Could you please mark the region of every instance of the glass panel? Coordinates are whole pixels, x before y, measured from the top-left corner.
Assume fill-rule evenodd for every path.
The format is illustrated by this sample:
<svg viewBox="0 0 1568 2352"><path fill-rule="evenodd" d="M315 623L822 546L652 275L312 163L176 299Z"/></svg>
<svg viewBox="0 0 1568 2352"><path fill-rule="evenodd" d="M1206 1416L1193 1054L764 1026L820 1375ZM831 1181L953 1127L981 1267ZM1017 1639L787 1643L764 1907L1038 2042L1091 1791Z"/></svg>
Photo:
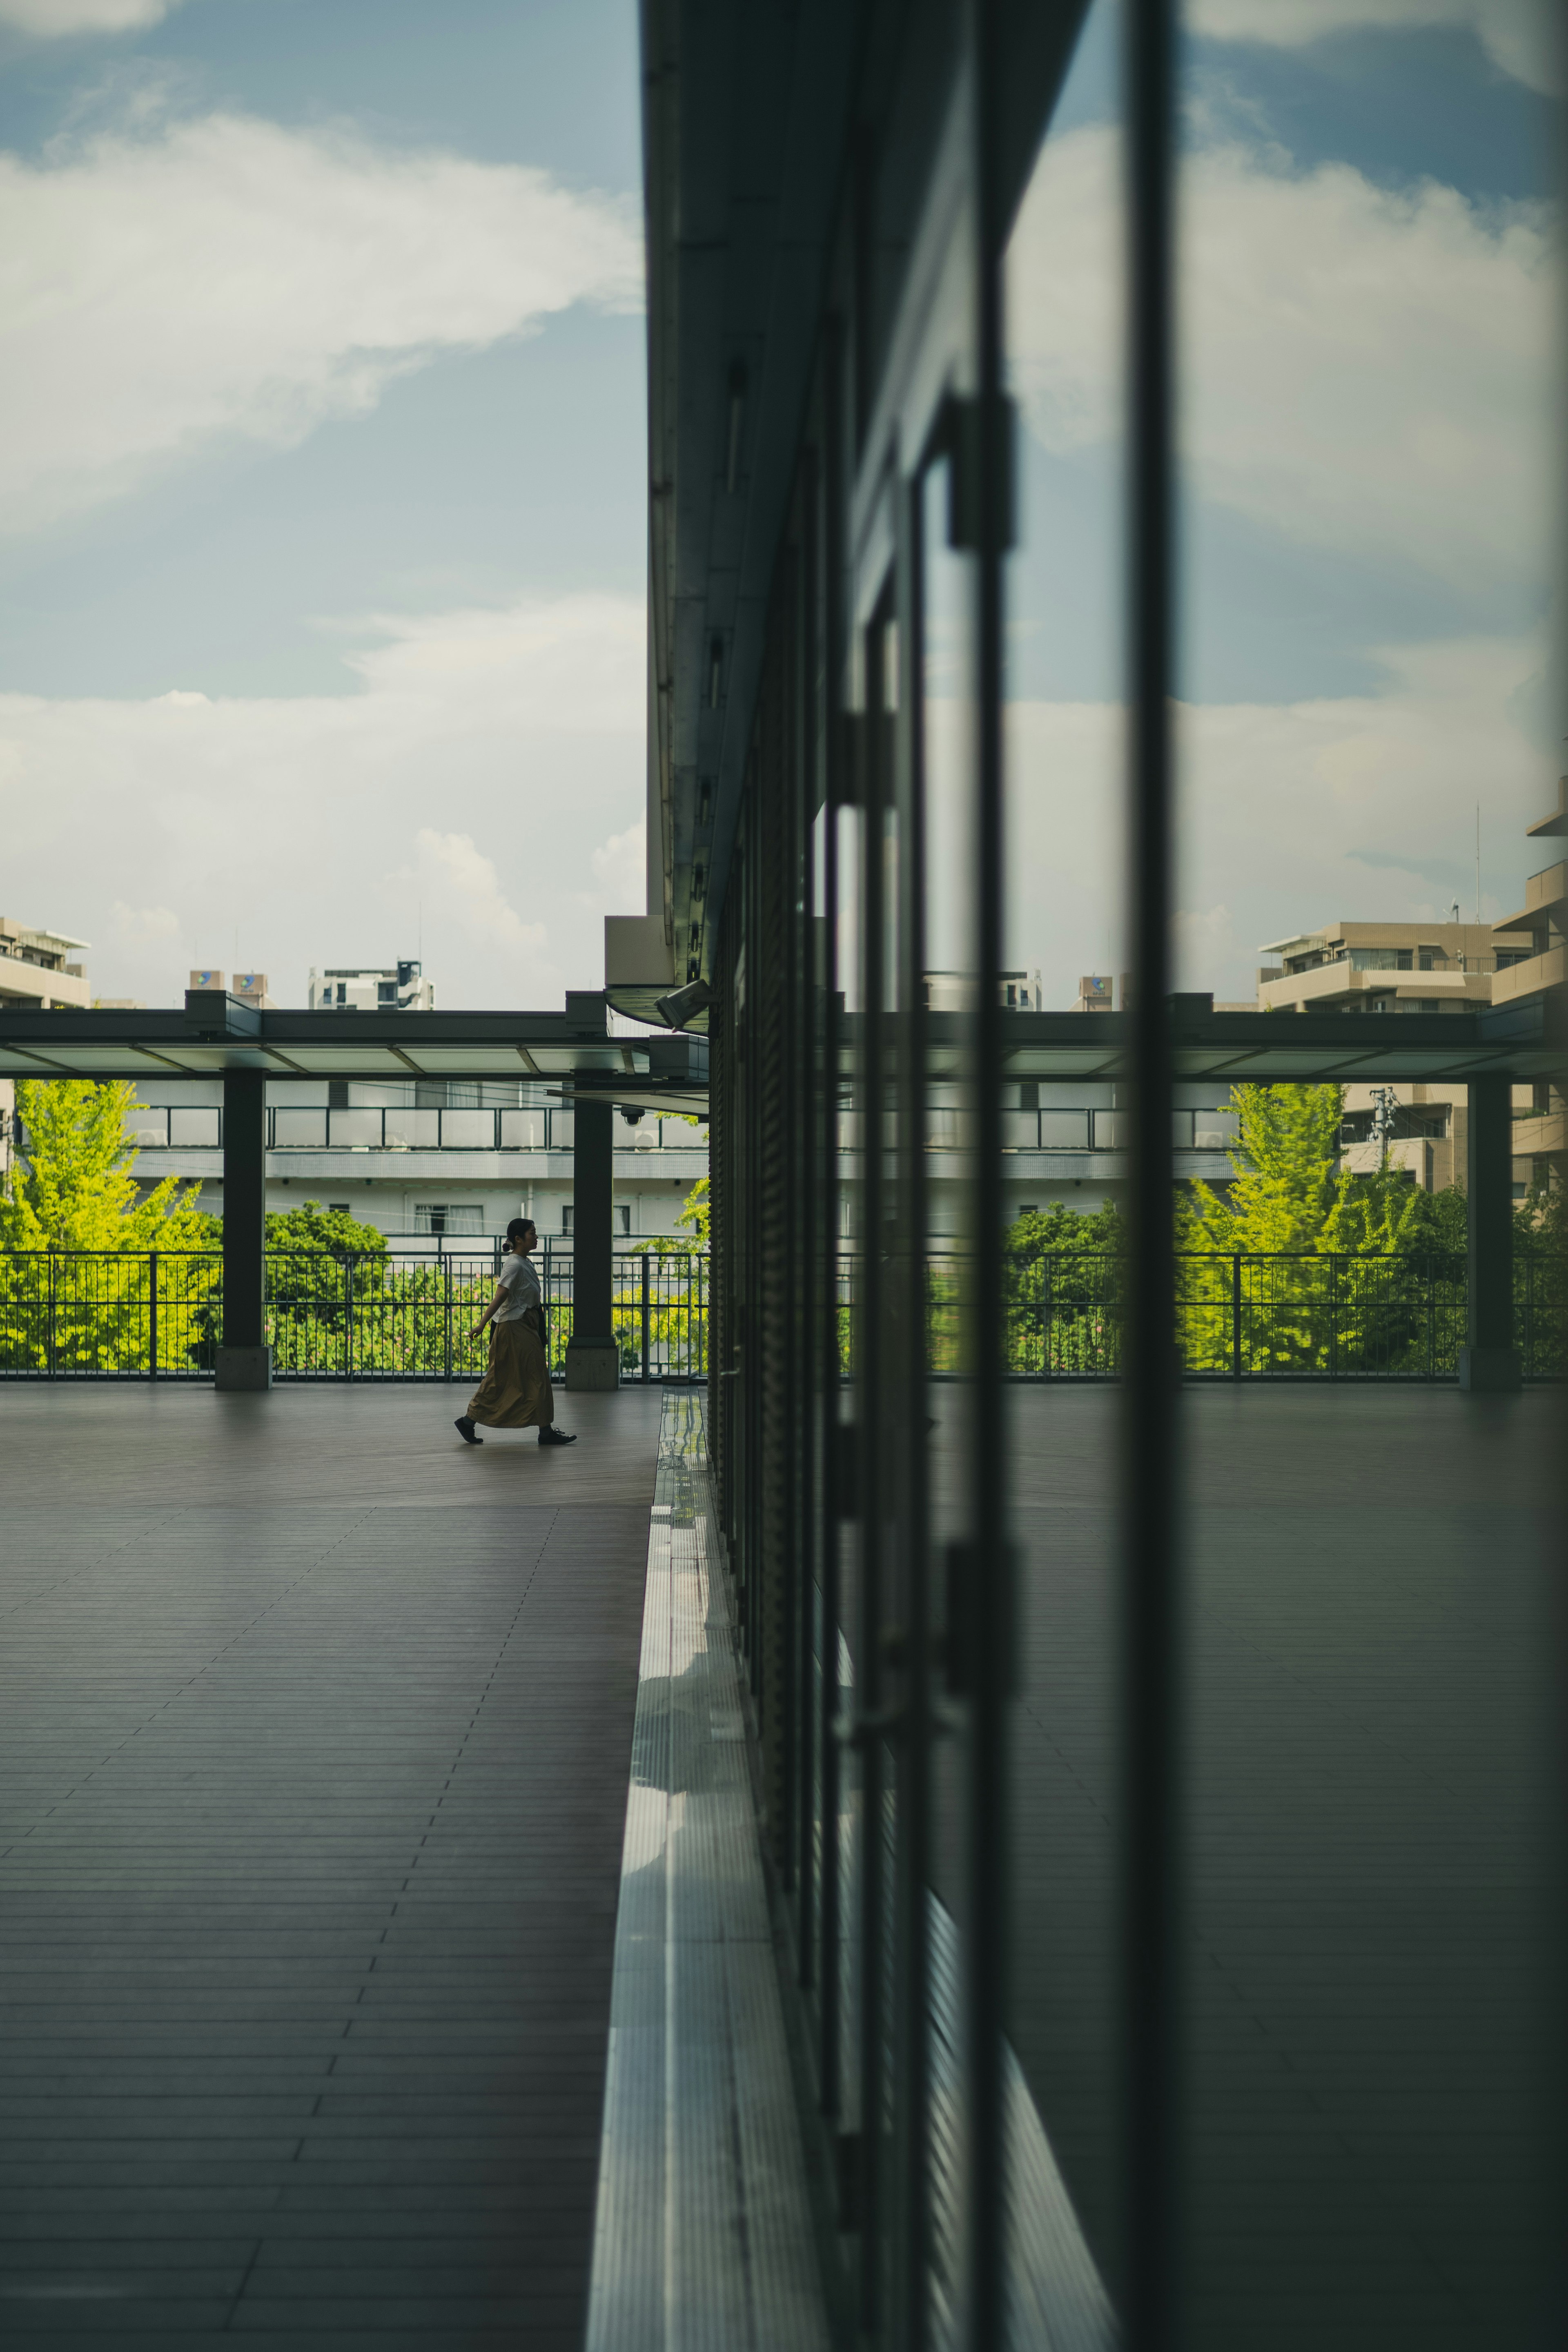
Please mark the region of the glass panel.
<svg viewBox="0 0 1568 2352"><path fill-rule="evenodd" d="M501 1140L504 1149L543 1149L548 1139L547 1113L542 1110L527 1111L503 1111L501 1118ZM641 1129L634 1139L640 1146L644 1139Z"/></svg>
<svg viewBox="0 0 1568 2352"><path fill-rule="evenodd" d="M916 1541L925 1546L938 1703L960 1709L966 1705L965 1629L975 1601L969 1572L974 1523L975 1065L979 987L977 806L974 677L975 557L948 544L953 493L951 459L944 457L925 476L920 509L919 784L925 1127L937 1150L925 1154L924 1222L926 1233L925 1396L910 1400L913 1420L924 1406L925 1437L911 1482ZM961 2137L946 2126L961 2084L962 1936L973 1915L966 1861L971 1848L965 1752L956 1739L943 1738L931 1750L930 1895L926 1906L934 2097L930 2170L933 2272L939 2281L958 2270L965 2194ZM1038 1122L1032 1114L1021 1122L1019 1138L1033 1149Z"/></svg>
<svg viewBox="0 0 1568 2352"><path fill-rule="evenodd" d="M388 1148L428 1149L435 1147L439 1142L441 1113L435 1108L388 1108L385 1115L384 1134Z"/></svg>
<svg viewBox="0 0 1568 2352"><path fill-rule="evenodd" d="M172 1146L215 1148L220 1140L220 1112L216 1107L195 1107L187 1108L172 1108L169 1114L169 1141Z"/></svg>
<svg viewBox="0 0 1568 2352"><path fill-rule="evenodd" d="M1117 1454L1118 1273L1114 1206L1121 1169L1101 1162L1093 1179L1007 1170L1002 1178L1009 1227L1007 1415L1011 1528L1019 1581L1018 1691L1010 1719L1011 1964L1008 2028L1021 2075L1009 2116L1018 2264L1046 2232L1062 2248L1075 2318L1062 2331L1103 2341L1097 2317L1118 2269L1115 1599ZM1103 3L1090 8L1057 108L1018 212L1005 263L1010 376L1018 410L1018 545L1008 572L1005 967L1040 977L1044 1007L1096 1023L1124 1003L1124 824L1125 785L1123 600L1122 137L1119 11ZM1082 1081L1040 1079L1036 1099L1047 1148L1110 1151L1126 1141L1110 1108L1090 1111Z"/></svg>
<svg viewBox="0 0 1568 2352"><path fill-rule="evenodd" d="M324 1148L326 1144L328 1114L327 1109L278 1107L274 1115L274 1141L277 1148Z"/></svg>
<svg viewBox="0 0 1568 2352"><path fill-rule="evenodd" d="M1186 1391L1188 1752L1188 2334L1208 2352L1367 2352L1394 2344L1513 2352L1562 2336L1543 2300L1552 2214L1556 2025L1550 1979L1549 1503L1556 1413L1540 1392L1491 1400L1457 1392L1453 1298L1464 1296L1465 1160L1444 1130L1474 1111L1463 1085L1422 1081L1397 1059L1417 1024L1500 1000L1539 847L1526 834L1556 803L1562 717L1546 683L1562 411L1548 38L1563 12L1542 5L1314 11L1231 0L1189 12L1180 166L1184 603L1176 986L1250 1010L1375 1013L1385 1062L1350 1084L1249 1090L1194 1128L1234 1153L1235 1184L1183 1204L1181 1346L1195 1380Z"/></svg>
<svg viewBox="0 0 1568 2352"><path fill-rule="evenodd" d="M496 1114L488 1110L448 1108L441 1113L441 1141L443 1149L495 1149Z"/></svg>
<svg viewBox="0 0 1568 2352"><path fill-rule="evenodd" d="M374 1148L380 1146L382 1139L382 1112L372 1109L332 1109L328 1113L329 1142L332 1148Z"/></svg>

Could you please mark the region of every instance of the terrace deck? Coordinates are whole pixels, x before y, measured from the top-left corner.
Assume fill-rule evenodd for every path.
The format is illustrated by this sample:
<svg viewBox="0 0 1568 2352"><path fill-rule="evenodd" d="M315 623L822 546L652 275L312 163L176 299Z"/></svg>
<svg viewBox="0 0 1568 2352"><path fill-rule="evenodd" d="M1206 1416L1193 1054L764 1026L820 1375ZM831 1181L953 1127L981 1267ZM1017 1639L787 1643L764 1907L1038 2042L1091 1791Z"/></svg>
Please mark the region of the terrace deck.
<svg viewBox="0 0 1568 2352"><path fill-rule="evenodd" d="M0 2323L8 2348L240 2339L266 2346L577 2347L586 2314L619 1875L661 1400L658 1389L560 1400L578 1447L541 1453L528 1432L464 1450L450 1427L459 1391L361 1386L219 1397L203 1388L13 1387L3 1396L0 1722Z"/></svg>

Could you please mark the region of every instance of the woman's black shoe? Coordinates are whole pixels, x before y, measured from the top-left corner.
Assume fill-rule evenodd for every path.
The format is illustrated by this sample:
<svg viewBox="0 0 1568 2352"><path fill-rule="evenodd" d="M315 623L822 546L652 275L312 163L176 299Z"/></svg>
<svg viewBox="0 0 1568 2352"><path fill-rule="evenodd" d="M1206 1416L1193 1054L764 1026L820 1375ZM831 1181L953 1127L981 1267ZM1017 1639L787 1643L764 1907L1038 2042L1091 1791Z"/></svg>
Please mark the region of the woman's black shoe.
<svg viewBox="0 0 1568 2352"><path fill-rule="evenodd" d="M476 1445L483 1442L477 1434L473 1422L468 1416L461 1416L456 1419L454 1424L465 1444Z"/></svg>
<svg viewBox="0 0 1568 2352"><path fill-rule="evenodd" d="M550 1424L539 1429L538 1442L541 1445L549 1444L564 1444L576 1442L576 1433L566 1433Z"/></svg>

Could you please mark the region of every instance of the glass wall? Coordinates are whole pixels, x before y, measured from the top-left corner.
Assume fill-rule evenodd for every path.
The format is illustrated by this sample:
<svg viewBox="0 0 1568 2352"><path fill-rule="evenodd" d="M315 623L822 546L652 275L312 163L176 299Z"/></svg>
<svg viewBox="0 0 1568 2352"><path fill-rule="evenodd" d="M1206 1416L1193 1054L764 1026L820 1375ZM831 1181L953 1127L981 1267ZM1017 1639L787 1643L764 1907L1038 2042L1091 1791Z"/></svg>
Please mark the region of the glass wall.
<svg viewBox="0 0 1568 2352"><path fill-rule="evenodd" d="M1011 2162L1019 2212L1047 2224L1065 2253L1060 2291L1092 2339L1123 2258L1118 2156L1117 1497L1118 1392L1106 1378L1120 1357L1122 1150L1114 1076L1062 1082L1022 1021L1003 1076L1005 1107L1057 1123L1092 1111L1097 1129L1074 1174L1036 1178L1006 1206L1004 1277L1014 1333L1005 1389L1009 1528L1018 1581L1017 1667L1010 1707L1008 2036L1022 2083L1010 2105ZM1125 382L1121 258L1125 241L1121 9L1112 0L1092 6L1016 214L1003 263L1010 387L1016 404L1016 543L1007 572L1006 968L1039 977L1044 1008L1111 1028L1130 985L1126 908Z"/></svg>
<svg viewBox="0 0 1568 2352"><path fill-rule="evenodd" d="M1560 397L1545 6L1482 10L1462 26L1416 9L1322 38L1267 0L1194 12L1182 54L1177 195L1182 600L1175 948L1181 989L1375 1026L1379 1013L1484 1010L1497 969L1493 924L1524 903L1533 824L1553 803L1562 723L1546 678ZM1376 1391L1205 1388L1186 1397L1185 2185L1191 2333L1215 2352L1421 2343L1425 2352L1546 2341L1543 2267L1553 2180L1539 2070L1554 2000L1546 1978L1554 1536L1544 1515L1553 1403L1539 1391L1496 1402L1392 1384ZM1362 1266L1464 1248L1466 1085L1409 1068L1355 1082L1245 1093L1239 1181L1183 1206L1184 1248L1297 1252L1275 1274L1302 1292L1328 1253L1345 1288ZM1278 1215L1279 1178L1301 1186L1291 1218Z"/></svg>
<svg viewBox="0 0 1568 2352"><path fill-rule="evenodd" d="M1487 1388L1485 1250L1544 1248L1550 1202L1509 1227L1508 1138L1484 1106L1518 1079L1533 1135L1552 1083L1483 1019L1513 965L1491 930L1523 904L1556 729L1546 677L1552 227L1534 16L1194 4L1182 34L1147 0L1097 0L1079 12L1021 12L994 54L956 8L955 64L885 170L873 132L835 248L714 974L716 1442L757 1714L765 1826L794 1939L812 2110L847 2327L885 2352L1057 2345L1143 2352L1546 2344L1562 2048L1552 2020L1562 1690L1550 1572L1560 1454L1553 1392ZM1408 1076L1369 1039L1403 987L1411 1010ZM1434 1340L1437 1299L1477 1362Z"/></svg>

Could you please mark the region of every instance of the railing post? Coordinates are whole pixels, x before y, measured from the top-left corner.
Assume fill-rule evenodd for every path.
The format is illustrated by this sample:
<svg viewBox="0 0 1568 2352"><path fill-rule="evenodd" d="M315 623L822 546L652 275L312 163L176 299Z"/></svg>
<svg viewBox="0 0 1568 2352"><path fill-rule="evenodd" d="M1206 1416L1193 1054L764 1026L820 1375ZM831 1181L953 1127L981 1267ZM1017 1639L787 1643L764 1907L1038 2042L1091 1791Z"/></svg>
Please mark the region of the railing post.
<svg viewBox="0 0 1568 2352"><path fill-rule="evenodd" d="M1231 1372L1233 1381L1239 1381L1242 1378L1242 1260L1240 1253L1235 1253L1232 1259L1231 1304Z"/></svg>
<svg viewBox="0 0 1568 2352"><path fill-rule="evenodd" d="M453 1301L451 1261L446 1260L438 1235L438 1268L442 1271L444 1278L444 1376L449 1381L452 1376Z"/></svg>
<svg viewBox="0 0 1568 2352"><path fill-rule="evenodd" d="M1430 1381L1435 1376L1435 1301L1437 1276L1437 1262L1429 1252L1424 1261L1427 1279L1427 1356L1426 1377Z"/></svg>
<svg viewBox="0 0 1568 2352"><path fill-rule="evenodd" d="M149 1254L149 1336L150 1378L157 1379L159 1366L159 1253L155 1250Z"/></svg>
<svg viewBox="0 0 1568 2352"><path fill-rule="evenodd" d="M345 1256L343 1263L344 1281L346 1377L351 1381L355 1376L354 1297L353 1280L354 1256L350 1254Z"/></svg>
<svg viewBox="0 0 1568 2352"><path fill-rule="evenodd" d="M51 1246L48 1255L47 1311L47 1340L48 1378L53 1379L56 1375L56 1262L55 1252Z"/></svg>
<svg viewBox="0 0 1568 2352"><path fill-rule="evenodd" d="M643 1383L647 1384L650 1379L650 1260L648 1251L642 1253L641 1313L642 1377Z"/></svg>

